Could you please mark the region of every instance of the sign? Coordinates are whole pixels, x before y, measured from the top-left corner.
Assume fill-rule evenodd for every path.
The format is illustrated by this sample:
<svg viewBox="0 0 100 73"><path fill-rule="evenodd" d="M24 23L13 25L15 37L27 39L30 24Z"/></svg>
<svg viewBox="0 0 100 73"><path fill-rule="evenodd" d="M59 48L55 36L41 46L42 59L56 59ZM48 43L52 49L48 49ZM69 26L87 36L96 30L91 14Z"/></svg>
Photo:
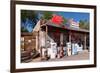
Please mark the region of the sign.
<svg viewBox="0 0 100 73"><path fill-rule="evenodd" d="M72 26L70 27L79 28L79 23L75 22L72 22L71 25Z"/></svg>
<svg viewBox="0 0 100 73"><path fill-rule="evenodd" d="M70 20L68 21L70 25L70 27L77 28L79 28L79 23L74 21L73 17L72 19L68 19Z"/></svg>
<svg viewBox="0 0 100 73"><path fill-rule="evenodd" d="M53 16L51 20L54 24L62 24L63 20L62 16L57 15L53 15Z"/></svg>

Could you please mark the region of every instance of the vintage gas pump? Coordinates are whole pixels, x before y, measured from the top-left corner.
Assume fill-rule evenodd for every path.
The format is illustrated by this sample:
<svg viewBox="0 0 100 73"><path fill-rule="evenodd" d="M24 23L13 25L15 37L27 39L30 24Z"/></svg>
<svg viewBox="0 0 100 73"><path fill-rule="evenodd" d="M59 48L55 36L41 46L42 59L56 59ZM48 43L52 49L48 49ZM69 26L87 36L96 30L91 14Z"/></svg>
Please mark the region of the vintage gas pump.
<svg viewBox="0 0 100 73"><path fill-rule="evenodd" d="M64 55L63 44L61 44L60 54L60 58L62 58Z"/></svg>
<svg viewBox="0 0 100 73"><path fill-rule="evenodd" d="M51 43L51 46L50 57L52 59L56 58L57 54L57 44L55 43Z"/></svg>
<svg viewBox="0 0 100 73"><path fill-rule="evenodd" d="M70 56L71 56L72 51L71 48L71 42L69 42L65 45L67 45L67 55Z"/></svg>

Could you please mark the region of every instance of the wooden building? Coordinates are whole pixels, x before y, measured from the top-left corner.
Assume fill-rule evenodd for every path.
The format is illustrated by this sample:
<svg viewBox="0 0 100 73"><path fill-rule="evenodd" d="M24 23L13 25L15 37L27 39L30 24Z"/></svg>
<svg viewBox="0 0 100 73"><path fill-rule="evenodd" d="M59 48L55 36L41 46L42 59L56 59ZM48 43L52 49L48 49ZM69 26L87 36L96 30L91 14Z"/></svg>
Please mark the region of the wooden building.
<svg viewBox="0 0 100 73"><path fill-rule="evenodd" d="M23 33L25 34L21 34L22 38L24 35L24 43L25 41L24 45L24 49L28 49L29 45L30 45L31 48L36 48L34 49L38 50L39 53L42 54L42 48L44 48L48 50L48 41L54 43L58 44L57 45L57 47L61 47L62 44L64 48L65 46L66 48L66 43L68 42L82 44L83 46L83 50L88 49L89 51L89 30L82 29L80 28L76 28L68 27L64 25L60 25L54 24L50 21L45 21L42 20L38 21L38 22L33 30L33 31L30 35L29 33L27 34ZM29 44L26 43L29 42Z"/></svg>
<svg viewBox="0 0 100 73"><path fill-rule="evenodd" d="M51 43L56 43L57 45L57 47L61 47L61 43L63 46L64 47L66 47L66 43L69 42L74 43L78 43L79 45L82 44L83 46L83 50L88 49L89 51L89 30L81 29L82 28L77 28L67 27L63 25L60 25L54 24L50 21L44 22L46 21L40 20L37 24L34 30L36 30L37 33L38 31L38 37L37 35L38 40L38 44L37 45L41 52L41 47L45 47L47 50L48 46L48 41L53 42Z"/></svg>

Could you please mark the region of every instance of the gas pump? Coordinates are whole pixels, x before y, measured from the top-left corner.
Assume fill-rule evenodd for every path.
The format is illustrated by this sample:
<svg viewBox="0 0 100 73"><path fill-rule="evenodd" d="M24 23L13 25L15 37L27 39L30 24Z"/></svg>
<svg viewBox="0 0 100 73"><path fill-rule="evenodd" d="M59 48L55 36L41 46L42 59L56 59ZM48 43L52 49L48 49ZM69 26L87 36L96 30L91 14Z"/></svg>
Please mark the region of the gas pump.
<svg viewBox="0 0 100 73"><path fill-rule="evenodd" d="M51 43L51 47L50 54L50 58L52 59L56 58L57 54L57 44L55 43Z"/></svg>
<svg viewBox="0 0 100 73"><path fill-rule="evenodd" d="M67 47L67 55L70 56L71 56L72 51L71 48L71 42L67 42L69 43L66 43Z"/></svg>

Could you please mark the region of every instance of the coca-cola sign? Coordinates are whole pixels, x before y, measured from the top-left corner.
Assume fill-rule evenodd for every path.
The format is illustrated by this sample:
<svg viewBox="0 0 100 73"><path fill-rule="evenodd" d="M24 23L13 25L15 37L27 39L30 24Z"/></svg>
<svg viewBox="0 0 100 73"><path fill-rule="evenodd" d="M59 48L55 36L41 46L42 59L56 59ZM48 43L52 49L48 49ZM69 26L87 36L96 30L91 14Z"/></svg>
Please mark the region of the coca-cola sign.
<svg viewBox="0 0 100 73"><path fill-rule="evenodd" d="M63 20L62 16L54 14L51 20L53 22L51 23L58 24L62 24Z"/></svg>

